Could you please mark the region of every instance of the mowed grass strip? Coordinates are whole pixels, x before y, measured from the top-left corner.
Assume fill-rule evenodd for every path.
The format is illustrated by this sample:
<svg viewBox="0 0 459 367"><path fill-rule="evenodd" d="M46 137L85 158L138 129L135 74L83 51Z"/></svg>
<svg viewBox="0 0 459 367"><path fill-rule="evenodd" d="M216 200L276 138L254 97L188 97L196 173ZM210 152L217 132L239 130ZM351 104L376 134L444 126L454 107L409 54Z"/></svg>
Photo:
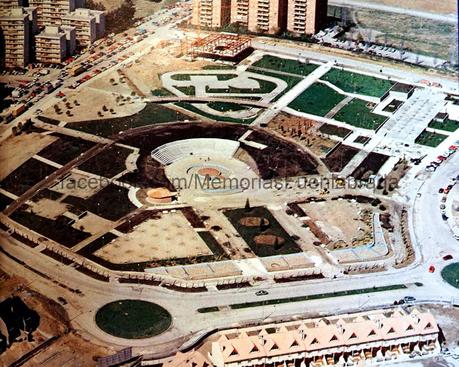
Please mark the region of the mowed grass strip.
<svg viewBox="0 0 459 367"><path fill-rule="evenodd" d="M368 102L361 100L357 99L353 99L338 112L334 117L335 120L341 121L349 124L356 127L372 130L375 130L383 124L387 117L373 113L368 106Z"/></svg>
<svg viewBox="0 0 459 367"><path fill-rule="evenodd" d="M261 59L252 64L252 67L257 67L267 69L271 69L277 71L303 76L307 76L319 67L318 65L301 62L297 60L279 58L279 57L268 55L264 55Z"/></svg>
<svg viewBox="0 0 459 367"><path fill-rule="evenodd" d="M256 307L282 304L296 302L300 302L321 299L331 298L355 295L389 291L404 289L409 288L403 284L396 284L394 285L358 289L333 292L302 296L267 300L261 301L249 302L233 304L228 305L229 308L234 309L240 309ZM209 307L198 309L198 312L203 313L215 312L219 311L219 307L215 306L213 307Z"/></svg>
<svg viewBox="0 0 459 367"><path fill-rule="evenodd" d="M319 116L324 116L346 97L338 93L324 84L315 83L308 88L293 101L289 106L291 108L297 111Z"/></svg>
<svg viewBox="0 0 459 367"><path fill-rule="evenodd" d="M375 77L342 70L336 69L332 69L324 75L321 79L329 82L333 84L337 87L348 93L358 94L381 98L393 85L393 82L383 79Z"/></svg>

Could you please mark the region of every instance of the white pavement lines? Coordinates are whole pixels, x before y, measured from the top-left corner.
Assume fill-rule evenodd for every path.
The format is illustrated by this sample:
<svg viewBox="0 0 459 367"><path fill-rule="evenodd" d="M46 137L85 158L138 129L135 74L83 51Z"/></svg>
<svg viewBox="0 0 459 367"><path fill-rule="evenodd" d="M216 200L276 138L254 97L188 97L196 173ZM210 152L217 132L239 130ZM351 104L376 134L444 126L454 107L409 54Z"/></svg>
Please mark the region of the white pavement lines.
<svg viewBox="0 0 459 367"><path fill-rule="evenodd" d="M326 64L321 66L316 69L292 88L283 95L278 101L274 103L272 107L260 115L251 125L260 125L266 123L270 121L279 113L285 108L303 92L329 71L333 65L331 61Z"/></svg>
<svg viewBox="0 0 459 367"><path fill-rule="evenodd" d="M445 95L427 88L423 89L417 89L413 94L385 124L381 129L379 133L387 138L408 143L414 143L415 139L420 135L437 113L441 111L445 104Z"/></svg>

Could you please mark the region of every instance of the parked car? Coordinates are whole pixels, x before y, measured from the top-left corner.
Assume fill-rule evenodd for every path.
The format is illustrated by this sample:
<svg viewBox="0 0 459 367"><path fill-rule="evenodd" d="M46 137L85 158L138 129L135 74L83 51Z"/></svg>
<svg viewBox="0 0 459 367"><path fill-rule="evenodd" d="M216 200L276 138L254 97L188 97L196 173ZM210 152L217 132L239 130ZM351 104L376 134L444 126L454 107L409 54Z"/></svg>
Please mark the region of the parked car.
<svg viewBox="0 0 459 367"><path fill-rule="evenodd" d="M261 291L258 291L254 294L257 296L264 296L269 294L268 292L264 290L259 290Z"/></svg>

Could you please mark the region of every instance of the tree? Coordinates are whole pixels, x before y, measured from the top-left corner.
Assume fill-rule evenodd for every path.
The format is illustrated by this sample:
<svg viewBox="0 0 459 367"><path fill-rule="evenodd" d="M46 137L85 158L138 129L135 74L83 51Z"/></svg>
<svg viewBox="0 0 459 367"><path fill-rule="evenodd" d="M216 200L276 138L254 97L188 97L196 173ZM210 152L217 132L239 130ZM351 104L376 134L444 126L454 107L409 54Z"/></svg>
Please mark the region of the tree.
<svg viewBox="0 0 459 367"><path fill-rule="evenodd" d="M250 201L249 203L249 198L246 199L245 207L245 211L248 212L251 210Z"/></svg>

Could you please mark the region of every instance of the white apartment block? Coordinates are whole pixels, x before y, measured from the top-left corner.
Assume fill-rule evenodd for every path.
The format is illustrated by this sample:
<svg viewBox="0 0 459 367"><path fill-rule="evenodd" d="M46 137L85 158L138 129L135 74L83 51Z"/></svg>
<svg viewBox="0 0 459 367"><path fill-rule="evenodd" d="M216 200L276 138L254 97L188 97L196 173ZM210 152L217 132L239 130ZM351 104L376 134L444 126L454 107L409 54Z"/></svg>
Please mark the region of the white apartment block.
<svg viewBox="0 0 459 367"><path fill-rule="evenodd" d="M62 17L62 23L63 25L75 27L76 31L77 44L81 47L86 47L93 43L97 38L102 36L105 32L105 16L103 11L97 11L86 9L79 9L67 14Z"/></svg>
<svg viewBox="0 0 459 367"><path fill-rule="evenodd" d="M65 30L58 26L47 26L40 34L36 36L36 58L38 62L57 64L61 63L71 51L67 49L67 42L68 40L70 45L75 43L75 29L67 28Z"/></svg>
<svg viewBox="0 0 459 367"><path fill-rule="evenodd" d="M62 17L70 12L74 11L76 7L75 4L75 0L29 0L29 6L37 8L38 18L38 25L40 28L45 26L52 25L60 25Z"/></svg>
<svg viewBox="0 0 459 367"><path fill-rule="evenodd" d="M0 14L5 14L11 9L23 6L23 1L21 0L0 0Z"/></svg>
<svg viewBox="0 0 459 367"><path fill-rule="evenodd" d="M29 54L30 46L30 27L29 16L23 8L13 8L0 17L0 28L4 38L5 46L5 67L10 68L20 67L20 68L24 67L28 64L30 56Z"/></svg>

